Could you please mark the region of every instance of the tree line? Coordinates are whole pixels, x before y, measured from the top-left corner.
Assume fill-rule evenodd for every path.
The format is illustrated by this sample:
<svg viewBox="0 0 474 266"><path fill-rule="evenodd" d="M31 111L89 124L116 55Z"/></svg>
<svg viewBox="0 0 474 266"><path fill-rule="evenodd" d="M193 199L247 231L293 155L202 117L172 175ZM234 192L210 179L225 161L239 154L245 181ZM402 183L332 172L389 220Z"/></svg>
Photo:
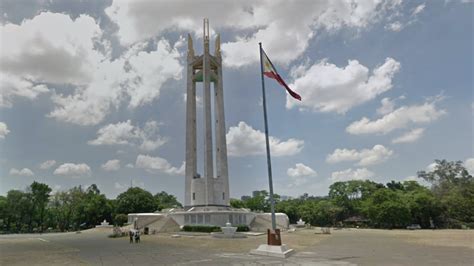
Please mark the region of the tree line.
<svg viewBox="0 0 474 266"><path fill-rule="evenodd" d="M458 228L467 227L474 228L474 179L460 161L454 162L443 160L436 160L436 165L432 171L419 171L417 174L420 179L431 183L430 189L415 181L391 182L383 184L367 180L354 180L333 183L329 188L328 196L321 197L305 194L295 199L281 200L279 195L275 195L276 211L286 213L293 224L300 218L314 226L333 226L356 225L379 228L403 228L411 224L418 224L425 228ZM47 185L35 181L24 190L9 190L6 196L0 196L0 233L12 233L79 230L93 227L105 219L112 224L123 225L127 220L127 213L152 212L168 208L182 207L175 196L162 191L154 195L140 187L132 187L118 195L116 199L108 199L95 184L85 188L78 186L68 190L51 193L52 189ZM246 208L256 211L270 212L270 203L267 191L260 191L252 197L248 197L243 200L231 199L231 206L237 208Z"/></svg>
<svg viewBox="0 0 474 266"><path fill-rule="evenodd" d="M127 222L127 214L138 212L152 212L166 208L181 207L175 196L169 194L163 191L153 195L149 192L138 187L132 187L119 195L114 199L109 199L101 193L98 187L94 184L85 189L80 186L74 187L68 190L51 193L52 189L46 184L40 183L35 181L23 191L19 190L9 190L6 196L0 196L0 233L20 233L52 231L71 231L95 227L105 219L112 224L121 225Z"/></svg>
<svg viewBox="0 0 474 266"><path fill-rule="evenodd" d="M474 180L463 165L461 161L451 162L444 160L436 160L434 170L430 171L418 171L417 177L432 184L430 189L414 181L397 182L393 181L383 184L367 180L353 180L342 182L335 182L330 186L328 195L324 197L316 197L305 194L296 199L280 200L280 195L275 195L275 211L286 213L290 219L290 223L296 223L300 218L310 224L320 226L338 226L357 225L378 228L403 228L412 224L417 224L424 228L474 228ZM248 197L243 200L231 199L231 206L239 208L248 208L255 211L270 212L270 202L267 191L261 191L252 197Z"/></svg>

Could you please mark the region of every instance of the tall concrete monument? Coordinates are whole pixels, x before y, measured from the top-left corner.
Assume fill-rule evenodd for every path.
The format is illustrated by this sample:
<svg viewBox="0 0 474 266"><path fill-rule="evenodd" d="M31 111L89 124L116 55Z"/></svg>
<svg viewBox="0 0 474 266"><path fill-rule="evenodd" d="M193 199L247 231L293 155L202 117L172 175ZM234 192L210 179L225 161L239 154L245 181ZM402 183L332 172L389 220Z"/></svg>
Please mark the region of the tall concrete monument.
<svg viewBox="0 0 474 266"><path fill-rule="evenodd" d="M192 37L188 35L187 67L186 128L185 196L184 209L172 208L153 213L128 213L128 221L138 229L150 232L161 232L178 231L182 226L195 224L204 225L225 226L229 223L233 225L247 225L254 231L265 231L271 226L271 213L256 213L244 208L231 208L229 197L229 184L224 107L222 67L222 60L220 48L220 38L218 34L215 40L214 54L210 54L210 39L209 22L205 18L204 23L203 46L203 55L195 55ZM204 150L203 157L204 167L203 176L198 172L198 168L196 110L196 90L201 88L201 83L203 91L204 124ZM286 214L277 212L277 227L283 229L288 228L289 220ZM211 108L211 92L213 92L214 108ZM215 148L213 140L213 132L215 132ZM211 111L214 110L214 119Z"/></svg>
<svg viewBox="0 0 474 266"><path fill-rule="evenodd" d="M210 42L209 21L204 18L203 47L203 55L195 55L192 38L188 33L187 69L186 140L185 189L185 210L192 207L213 206L218 206L229 207L229 185L227 155L223 89L222 68L222 59L220 49L220 36L216 36L214 56L210 52ZM197 171L197 160L196 109L196 84L202 82L204 110L204 157L204 174L200 175ZM213 147L213 124L211 102L211 89L214 94L214 113L215 147ZM213 152L215 152L215 166L214 161Z"/></svg>

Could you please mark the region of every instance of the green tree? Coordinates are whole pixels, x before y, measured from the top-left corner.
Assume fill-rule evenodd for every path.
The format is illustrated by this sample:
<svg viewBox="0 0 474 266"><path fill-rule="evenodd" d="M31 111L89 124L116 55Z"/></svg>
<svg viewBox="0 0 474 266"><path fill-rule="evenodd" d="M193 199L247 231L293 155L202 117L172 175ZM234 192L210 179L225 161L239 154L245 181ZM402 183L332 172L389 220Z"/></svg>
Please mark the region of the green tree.
<svg viewBox="0 0 474 266"><path fill-rule="evenodd" d="M182 205L177 199L174 195L166 193L165 190L154 195L154 200L156 205L156 209L160 211L163 209L170 208L182 208Z"/></svg>
<svg viewBox="0 0 474 266"><path fill-rule="evenodd" d="M446 160L435 160L434 166L433 170L428 172L422 171L417 172L418 177L423 179L429 182L433 185L436 192L442 194L449 190L451 186L456 186L468 184L472 182L473 177L469 174L467 170L463 165L462 161L452 161L450 162Z"/></svg>
<svg viewBox="0 0 474 266"><path fill-rule="evenodd" d="M73 210L72 197L69 191L62 191L60 192L56 192L53 196L49 204L49 208L52 214L52 225L58 229L62 232L67 230L71 227L72 221Z"/></svg>
<svg viewBox="0 0 474 266"><path fill-rule="evenodd" d="M230 206L234 208L246 208L246 207L243 201L238 199L235 199L231 198L230 201Z"/></svg>
<svg viewBox="0 0 474 266"><path fill-rule="evenodd" d="M43 232L44 228L44 220L46 209L49 199L49 193L51 192L51 188L48 185L34 181L30 186L31 190L31 195L34 208L35 212L38 216L38 224L40 228L40 231Z"/></svg>
<svg viewBox="0 0 474 266"><path fill-rule="evenodd" d="M303 220L307 223L314 225L318 224L317 223L316 215L317 209L317 201L313 200L306 200L308 201L303 201L297 208L297 216Z"/></svg>
<svg viewBox="0 0 474 266"><path fill-rule="evenodd" d="M359 215L362 213L362 209L363 202L367 200L373 193L379 189L384 188L384 184L380 184L367 180L349 180L351 181L340 182L336 182L332 184L329 188L329 197L336 206L342 208L338 214L337 221L341 221L351 216Z"/></svg>
<svg viewBox="0 0 474 266"><path fill-rule="evenodd" d="M250 209L254 211L267 211L268 209L266 199L268 196L268 192L264 190L257 192L256 195L253 197L249 198L244 201L245 206Z"/></svg>
<svg viewBox="0 0 474 266"><path fill-rule="evenodd" d="M405 181L402 182L405 200L409 207L411 214L412 219L412 223L419 224L424 228L430 228L433 223L437 224L439 220L441 212L440 203L436 198L432 191L426 187L421 185L415 181Z"/></svg>
<svg viewBox="0 0 474 266"><path fill-rule="evenodd" d="M115 214L114 220L114 224L119 226L123 226L128 220L128 216L125 214L117 214L116 216Z"/></svg>
<svg viewBox="0 0 474 266"><path fill-rule="evenodd" d="M258 192L255 196L245 200L244 203L246 207L254 211L257 211L270 212L271 208L270 206L270 202L269 193L265 190L263 190ZM278 194L274 194L273 196L274 200L276 206L280 200L280 196Z"/></svg>
<svg viewBox="0 0 474 266"><path fill-rule="evenodd" d="M114 220L117 214L117 203L116 199L106 199L107 203L107 207L110 211L111 212L107 214L110 216L110 219L109 219L108 215L106 220L111 221L112 224L116 222Z"/></svg>
<svg viewBox="0 0 474 266"><path fill-rule="evenodd" d="M332 225L332 226L336 225L337 217L340 217L339 216L343 209L340 207L334 204L332 201L328 200L322 200L318 202L315 220L316 220L316 224L323 226Z"/></svg>
<svg viewBox="0 0 474 266"><path fill-rule="evenodd" d="M8 217L8 205L7 198L3 196L0 196L0 231L4 231L10 229L7 227Z"/></svg>
<svg viewBox="0 0 474 266"><path fill-rule="evenodd" d="M77 230L86 225L87 216L86 211L85 200L86 194L82 186L78 186L71 189L69 192L71 194L72 214L72 225L74 230Z"/></svg>
<svg viewBox="0 0 474 266"><path fill-rule="evenodd" d="M33 206L31 199L31 194L18 190L10 190L7 194L6 201L7 199L7 230L19 233L17 232L31 231L32 228Z"/></svg>
<svg viewBox="0 0 474 266"><path fill-rule="evenodd" d="M153 195L149 192L145 190L138 187L133 187L122 193L117 197L117 213L124 213L122 214L134 213L153 212L156 210L156 206L155 201Z"/></svg>
<svg viewBox="0 0 474 266"><path fill-rule="evenodd" d="M85 194L86 194L84 200L85 222L88 227L93 227L98 224L105 219L111 221L112 217L110 215L112 211L109 206L106 198L104 194L100 194L100 191L97 186L94 184L86 189Z"/></svg>
<svg viewBox="0 0 474 266"><path fill-rule="evenodd" d="M302 199L288 199L290 200L279 201L276 205L275 210L276 208L276 212L281 212L287 214L291 223L295 223L299 220L300 216L299 212L298 211L298 207L306 200Z"/></svg>
<svg viewBox="0 0 474 266"><path fill-rule="evenodd" d="M386 184L386 187L393 190L404 190L404 186L401 182L397 182L393 180L392 181Z"/></svg>
<svg viewBox="0 0 474 266"><path fill-rule="evenodd" d="M433 184L431 188L435 196L440 203L442 210L441 221L448 227L460 227L462 223L474 224L474 177L467 172L461 161L457 161L435 160L434 169L431 171L419 171L417 176Z"/></svg>
<svg viewBox="0 0 474 266"><path fill-rule="evenodd" d="M312 199L301 202L297 208L299 218L312 225L323 226L336 225L337 218L342 210L342 208L337 206L331 200L317 199Z"/></svg>
<svg viewBox="0 0 474 266"><path fill-rule="evenodd" d="M410 210L403 198L401 193L390 189L385 188L383 189L378 189L366 202L366 209L368 217L371 219L372 224L377 227L386 228L401 228L405 227L410 224L411 220Z"/></svg>

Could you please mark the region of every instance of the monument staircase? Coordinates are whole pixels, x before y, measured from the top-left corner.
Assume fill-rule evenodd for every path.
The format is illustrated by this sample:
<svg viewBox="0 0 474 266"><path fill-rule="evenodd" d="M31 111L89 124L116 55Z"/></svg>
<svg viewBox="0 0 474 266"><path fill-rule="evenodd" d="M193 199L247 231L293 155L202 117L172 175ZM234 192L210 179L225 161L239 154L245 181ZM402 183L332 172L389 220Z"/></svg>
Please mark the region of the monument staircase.
<svg viewBox="0 0 474 266"><path fill-rule="evenodd" d="M154 221L147 225L146 227L148 227L150 232L152 233L156 233L161 232L161 233L166 232L175 232L180 230L180 228L179 224L175 222L173 218L165 216L160 219Z"/></svg>
<svg viewBox="0 0 474 266"><path fill-rule="evenodd" d="M163 219L166 216L162 215L152 215L154 216L140 217L140 219L137 219L136 223L136 227L141 230L142 229L148 226L148 225Z"/></svg>

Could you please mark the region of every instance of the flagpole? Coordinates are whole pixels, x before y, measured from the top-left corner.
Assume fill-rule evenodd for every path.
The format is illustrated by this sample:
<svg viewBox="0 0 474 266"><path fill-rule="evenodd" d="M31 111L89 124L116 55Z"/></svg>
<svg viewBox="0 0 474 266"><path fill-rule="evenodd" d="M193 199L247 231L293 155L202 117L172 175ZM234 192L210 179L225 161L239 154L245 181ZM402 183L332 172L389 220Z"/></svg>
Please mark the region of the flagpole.
<svg viewBox="0 0 474 266"><path fill-rule="evenodd" d="M266 103L265 86L263 70L262 49L262 45L260 41L259 43L261 74L262 87L263 103L264 120L265 130L266 149L267 159L268 173L269 185L269 195L270 199L271 215L272 229L274 232L276 228L275 213L275 207L273 191L273 186L272 175L271 164L270 147L269 145L268 126L267 118Z"/></svg>

